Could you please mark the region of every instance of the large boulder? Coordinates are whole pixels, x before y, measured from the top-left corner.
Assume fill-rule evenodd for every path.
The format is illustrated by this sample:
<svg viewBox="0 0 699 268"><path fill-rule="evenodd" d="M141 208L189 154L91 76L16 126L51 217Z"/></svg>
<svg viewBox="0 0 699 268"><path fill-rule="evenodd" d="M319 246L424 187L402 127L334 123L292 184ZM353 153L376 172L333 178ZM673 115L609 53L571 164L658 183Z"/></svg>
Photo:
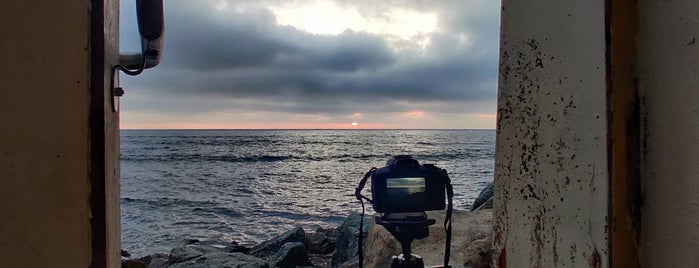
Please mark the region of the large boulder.
<svg viewBox="0 0 699 268"><path fill-rule="evenodd" d="M359 261L358 256L356 256L351 259L345 262L338 267L339 268L354 268L359 267Z"/></svg>
<svg viewBox="0 0 699 268"><path fill-rule="evenodd" d="M155 254L143 256L143 257L132 259L122 259L121 264L121 268L166 268L168 265L168 254L164 253L155 253Z"/></svg>
<svg viewBox="0 0 699 268"><path fill-rule="evenodd" d="M464 256L464 261L463 266L469 268L490 268L490 264L492 261L492 252L493 254L492 243L493 243L492 236L489 237L473 241L463 250Z"/></svg>
<svg viewBox="0 0 699 268"><path fill-rule="evenodd" d="M179 263L194 259L204 255L208 253L217 252L221 252L221 250L215 247L204 245L186 245L188 246L178 247L172 249L168 258L168 263L170 264Z"/></svg>
<svg viewBox="0 0 699 268"><path fill-rule="evenodd" d="M191 239L187 241L187 245L192 245L209 246L217 248L225 252L239 252L247 254L250 250L250 248L240 244L236 241L227 242L215 240L206 240L202 241L195 239Z"/></svg>
<svg viewBox="0 0 699 268"><path fill-rule="evenodd" d="M483 206L483 208L492 208L492 200L494 193L494 187L493 182L490 182L479 194L479 195L474 201L471 208L471 212ZM490 201L490 205L486 204L486 203Z"/></svg>
<svg viewBox="0 0 699 268"><path fill-rule="evenodd" d="M269 266L264 260L248 255L241 253L230 253L220 251L216 252L211 252L190 260L170 265L169 268L200 268L219 267L264 268L268 268Z"/></svg>
<svg viewBox="0 0 699 268"><path fill-rule="evenodd" d="M331 267L337 267L349 260L358 255L358 236L362 235L368 231L368 220L364 219L364 226L362 226L362 234L359 233L359 228L361 216L358 213L352 212L337 229L337 237L335 251L332 256Z"/></svg>
<svg viewBox="0 0 699 268"><path fill-rule="evenodd" d="M147 268L148 263L143 262L140 260L127 259L121 261L121 268ZM150 262L149 259L148 262Z"/></svg>
<svg viewBox="0 0 699 268"><path fill-rule="evenodd" d="M290 242L284 244L279 250L279 251L272 256L268 262L271 267L292 268L299 266L304 266L311 265L308 254L303 243L301 242Z"/></svg>
<svg viewBox="0 0 699 268"><path fill-rule="evenodd" d="M308 235L308 248L309 252L319 254L327 254L333 252L335 249L335 243L323 232L319 232L317 231Z"/></svg>
<svg viewBox="0 0 699 268"><path fill-rule="evenodd" d="M467 263L473 266L477 262L473 260L469 263L468 261L476 250L471 246L474 241L486 239L492 236L492 210L481 210L473 212L454 210L452 219L453 223L450 262L450 266L455 267ZM372 221L364 249L364 267L390 267L392 256L400 254L402 249L396 240L384 227L376 224ZM435 219L437 223L429 227L429 237L412 242L412 253L422 257L426 266L443 264L445 241L445 232L443 224L445 211L428 211L428 218ZM477 241L478 245L483 252L487 251L487 242L483 243ZM480 256L480 250L477 254Z"/></svg>
<svg viewBox="0 0 699 268"><path fill-rule="evenodd" d="M164 253L156 253L151 255L151 260L148 264L147 268L165 268L169 265L168 264L169 255Z"/></svg>
<svg viewBox="0 0 699 268"><path fill-rule="evenodd" d="M248 253L248 254L259 257L265 257L270 256L276 253L285 243L294 242L300 242L307 246L308 240L302 227L297 227L293 229L286 232L275 238L266 241L253 247Z"/></svg>

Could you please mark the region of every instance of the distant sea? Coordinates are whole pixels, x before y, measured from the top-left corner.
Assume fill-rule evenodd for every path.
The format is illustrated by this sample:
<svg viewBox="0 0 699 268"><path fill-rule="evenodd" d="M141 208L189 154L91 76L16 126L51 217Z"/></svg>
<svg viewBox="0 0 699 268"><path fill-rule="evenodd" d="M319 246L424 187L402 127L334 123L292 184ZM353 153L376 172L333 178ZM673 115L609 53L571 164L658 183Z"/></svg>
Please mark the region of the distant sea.
<svg viewBox="0 0 699 268"><path fill-rule="evenodd" d="M314 226L337 227L351 211L361 212L361 207L352 194L358 182L371 167L381 167L394 155L411 154L422 163L431 163L447 170L454 186L456 209L469 209L473 200L484 186L493 179L495 130L121 130L121 206L122 248L136 256L169 251L172 247L182 245L187 239L234 241L250 246L297 226L308 228Z"/></svg>

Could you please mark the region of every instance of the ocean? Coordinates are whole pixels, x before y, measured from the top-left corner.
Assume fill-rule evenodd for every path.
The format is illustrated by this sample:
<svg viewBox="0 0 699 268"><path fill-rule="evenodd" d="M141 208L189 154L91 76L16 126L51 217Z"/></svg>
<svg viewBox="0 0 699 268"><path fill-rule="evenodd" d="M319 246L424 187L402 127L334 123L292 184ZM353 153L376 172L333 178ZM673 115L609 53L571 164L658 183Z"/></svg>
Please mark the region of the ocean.
<svg viewBox="0 0 699 268"><path fill-rule="evenodd" d="M447 170L454 186L456 209L468 209L480 190L493 180L495 130L121 130L121 212L122 248L136 256L169 251L172 247L181 245L189 239L231 241L250 246L297 226L308 229L314 226L333 228L339 225L351 211L361 212L360 205L353 195L357 183L371 167L382 167L391 156L409 154L423 163L430 163ZM369 185L363 194L370 196Z"/></svg>

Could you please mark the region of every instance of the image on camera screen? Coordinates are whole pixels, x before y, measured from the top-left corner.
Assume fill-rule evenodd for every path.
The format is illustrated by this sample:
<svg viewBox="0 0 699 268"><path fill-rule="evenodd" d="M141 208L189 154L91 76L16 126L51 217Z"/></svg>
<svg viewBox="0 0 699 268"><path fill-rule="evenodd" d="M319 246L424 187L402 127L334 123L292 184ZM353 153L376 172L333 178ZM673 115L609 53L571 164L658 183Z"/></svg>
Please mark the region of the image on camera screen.
<svg viewBox="0 0 699 268"><path fill-rule="evenodd" d="M423 205L425 201L425 177L410 177L408 178L391 178L387 179L387 188L388 200L391 207L415 208Z"/></svg>

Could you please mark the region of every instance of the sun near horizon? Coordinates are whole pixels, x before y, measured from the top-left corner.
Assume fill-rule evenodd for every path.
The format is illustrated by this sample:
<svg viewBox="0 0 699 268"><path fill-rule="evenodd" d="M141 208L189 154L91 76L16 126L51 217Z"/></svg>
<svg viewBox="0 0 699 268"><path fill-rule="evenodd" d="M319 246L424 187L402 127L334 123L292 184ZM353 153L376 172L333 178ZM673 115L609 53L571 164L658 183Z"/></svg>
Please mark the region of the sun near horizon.
<svg viewBox="0 0 699 268"><path fill-rule="evenodd" d="M449 114L438 114L425 111L413 110L400 113L383 114L379 115L373 114L356 113L341 115L304 115L280 113L268 114L257 113L240 116L222 113L212 114L169 115L153 117L129 111L123 111L120 129L495 129L496 115L479 113Z"/></svg>
<svg viewBox="0 0 699 268"><path fill-rule="evenodd" d="M339 130L366 129L495 129L495 115L472 115L470 120L458 123L449 123L445 124L432 121L411 121L387 120L388 123L382 123L355 121L341 122L336 123L300 122L257 122L253 123L245 122L236 123L228 122L208 122L204 121L196 122L173 122L169 120L136 122L128 121L122 122L120 129L126 130L133 129L219 129L223 130L228 129L232 130L239 129L335 129Z"/></svg>

